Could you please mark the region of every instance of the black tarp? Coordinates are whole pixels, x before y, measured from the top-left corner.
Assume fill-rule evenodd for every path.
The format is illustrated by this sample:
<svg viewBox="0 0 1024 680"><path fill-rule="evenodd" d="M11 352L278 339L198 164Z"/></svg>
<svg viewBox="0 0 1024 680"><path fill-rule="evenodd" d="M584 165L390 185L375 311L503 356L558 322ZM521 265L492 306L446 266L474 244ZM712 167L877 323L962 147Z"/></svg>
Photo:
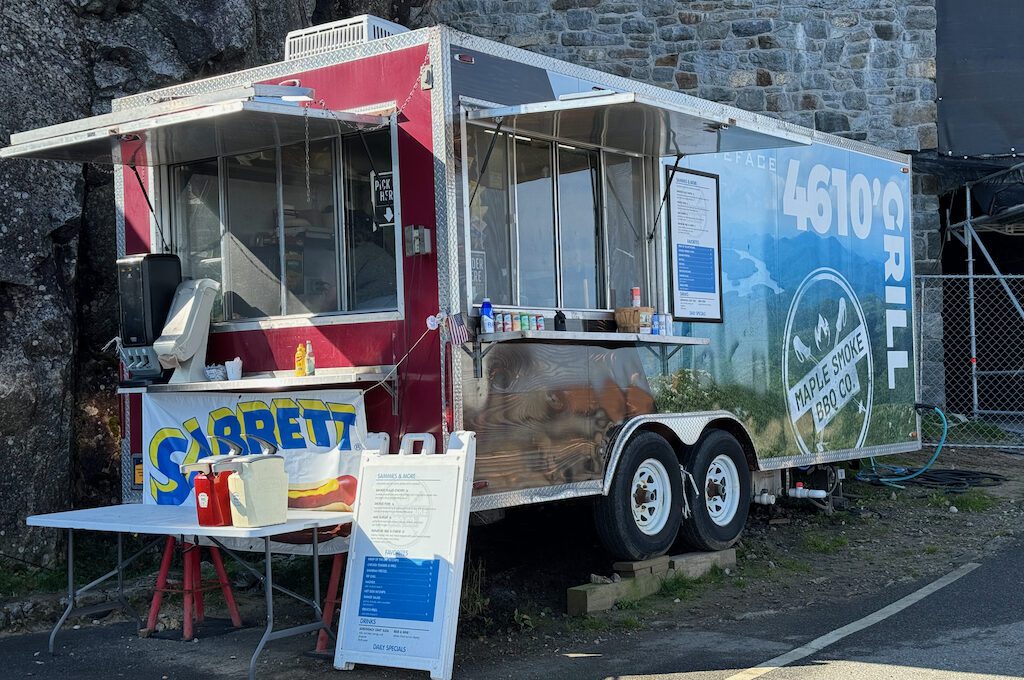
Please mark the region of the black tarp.
<svg viewBox="0 0 1024 680"><path fill-rule="evenodd" d="M940 154L959 156L1009 155L1024 152L1024 2L1017 0L936 0L937 22L937 88L938 142Z"/></svg>

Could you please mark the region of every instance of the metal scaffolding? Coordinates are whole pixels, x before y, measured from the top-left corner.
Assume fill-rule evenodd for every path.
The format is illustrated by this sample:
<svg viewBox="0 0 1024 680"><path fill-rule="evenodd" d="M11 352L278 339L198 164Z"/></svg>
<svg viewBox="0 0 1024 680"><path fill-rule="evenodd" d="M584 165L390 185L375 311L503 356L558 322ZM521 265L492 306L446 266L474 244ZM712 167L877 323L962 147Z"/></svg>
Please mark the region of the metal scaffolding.
<svg viewBox="0 0 1024 680"><path fill-rule="evenodd" d="M951 216L960 201L954 199L947 208L946 235L962 243L966 251L966 274L918 276L921 323L919 337L921 388L932 386L954 416L951 442L964 446L992 446L1024 448L1024 352L1020 351L1020 340L1024 335L1024 276L1004 272L983 239L983 234L1024 235L1024 162L963 184L964 212L962 221L953 222ZM992 272L978 274L977 266L983 260ZM976 210L976 201L986 212Z"/></svg>

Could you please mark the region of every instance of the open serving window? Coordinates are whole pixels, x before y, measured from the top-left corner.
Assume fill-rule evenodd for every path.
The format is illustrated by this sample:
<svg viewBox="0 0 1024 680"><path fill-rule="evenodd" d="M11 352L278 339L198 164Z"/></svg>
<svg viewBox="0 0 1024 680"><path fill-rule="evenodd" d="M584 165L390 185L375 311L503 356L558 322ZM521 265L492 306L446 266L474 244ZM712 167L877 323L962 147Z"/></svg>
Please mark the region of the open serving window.
<svg viewBox="0 0 1024 680"><path fill-rule="evenodd" d="M684 167L677 163L667 176L662 171L663 158L677 161L690 155L763 149L810 144L811 134L778 121L752 116L736 118L736 110L690 98L657 100L634 93L596 92L565 96L560 100L466 111L464 134L464 204L467 222L466 271L469 305L488 297L492 304L540 311L558 309L586 318L607 318L613 308L630 306L634 286L641 289L642 304L663 311L678 310L667 292L695 280L703 290L722 287L718 253L713 253L714 275L691 276L684 270L690 254L700 255L694 266L708 267L707 246L693 238L668 238L662 229L667 221L672 232L698 224L707 224L707 242L717 244L718 189L708 193L707 219L683 220L688 194L676 188Z"/></svg>
<svg viewBox="0 0 1024 680"><path fill-rule="evenodd" d="M153 244L180 257L185 278L210 278L222 284L211 316L221 329L280 323L276 317L320 317L327 322L341 321L343 312L393 317L401 311L401 279L398 206L383 219L376 216L372 197L375 178L385 177L397 190L396 133L392 116L370 115L301 106L313 100L313 89L300 87L257 85L182 98L13 135L11 146L0 150L0 156L33 158L152 167L152 191L139 180L154 209Z"/></svg>

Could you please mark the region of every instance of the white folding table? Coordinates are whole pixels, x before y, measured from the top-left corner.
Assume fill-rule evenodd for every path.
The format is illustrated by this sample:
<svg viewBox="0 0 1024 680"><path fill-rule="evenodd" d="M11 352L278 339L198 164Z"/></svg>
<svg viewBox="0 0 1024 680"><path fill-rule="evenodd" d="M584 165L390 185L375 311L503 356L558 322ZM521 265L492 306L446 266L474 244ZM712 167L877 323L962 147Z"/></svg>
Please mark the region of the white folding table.
<svg viewBox="0 0 1024 680"><path fill-rule="evenodd" d="M287 523L253 528L199 526L194 506L178 506L127 504L30 516L27 525L67 530L68 554L68 605L49 636L49 651L53 654L56 635L72 612L82 615L119 608L134 616L140 629L142 624L138 615L125 599L123 589L124 569L160 539L153 542L127 559L123 556L123 534L136 534L206 538L261 580L264 589L267 612L266 628L250 660L249 679L254 680L257 659L267 643L273 640L323 629L334 636L321 620L319 570L318 529L351 522L353 513L289 510ZM312 530L312 556L313 596L312 600L273 583L271 537L306 530ZM74 543L73 534L75 530L117 533L117 567L84 587L76 589L74 578ZM312 607L317 617L314 622L274 631L273 593L274 589ZM263 575L220 542L227 538L264 539L264 571ZM115 576L117 577L118 593L116 601L83 607L76 607L77 597Z"/></svg>

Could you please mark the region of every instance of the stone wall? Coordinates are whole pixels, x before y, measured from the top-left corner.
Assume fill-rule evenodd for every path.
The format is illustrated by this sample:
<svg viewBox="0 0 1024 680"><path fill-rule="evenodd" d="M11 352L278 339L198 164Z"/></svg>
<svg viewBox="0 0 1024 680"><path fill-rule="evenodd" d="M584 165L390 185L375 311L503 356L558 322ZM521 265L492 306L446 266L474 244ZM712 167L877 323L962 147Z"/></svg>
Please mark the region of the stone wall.
<svg viewBox="0 0 1024 680"><path fill-rule="evenodd" d="M452 0L427 3L411 11L412 24L444 23L464 31L602 70L778 117L797 124L902 151L936 148L935 67L935 0L709 0L700 2L591 0Z"/></svg>

